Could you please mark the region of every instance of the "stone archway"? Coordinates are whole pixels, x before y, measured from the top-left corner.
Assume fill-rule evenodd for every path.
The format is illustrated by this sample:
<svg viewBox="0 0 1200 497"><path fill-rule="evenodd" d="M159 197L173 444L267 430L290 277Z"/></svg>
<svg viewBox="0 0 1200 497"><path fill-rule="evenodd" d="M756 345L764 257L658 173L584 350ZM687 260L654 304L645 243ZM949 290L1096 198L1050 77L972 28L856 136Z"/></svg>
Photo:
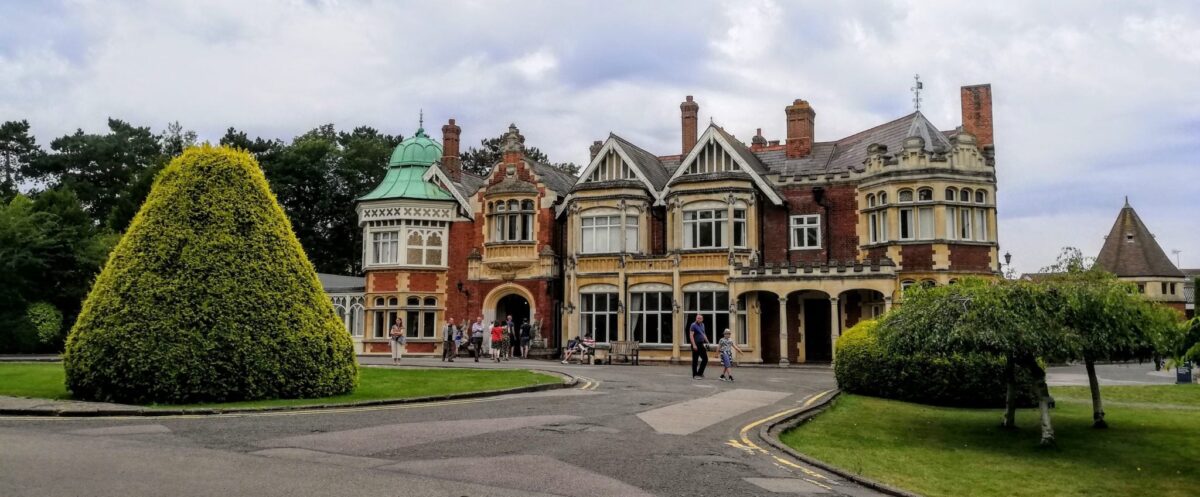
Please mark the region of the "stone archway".
<svg viewBox="0 0 1200 497"><path fill-rule="evenodd" d="M518 299L523 299L526 304L527 314L532 322L537 316L536 302L531 292L526 288L516 284L508 283L497 287L490 291L484 300L482 310L485 322L490 323L498 319L504 319L504 315L498 314L502 301L506 305L519 305ZM519 320L518 316L514 313L514 320ZM514 295L516 298L507 298Z"/></svg>

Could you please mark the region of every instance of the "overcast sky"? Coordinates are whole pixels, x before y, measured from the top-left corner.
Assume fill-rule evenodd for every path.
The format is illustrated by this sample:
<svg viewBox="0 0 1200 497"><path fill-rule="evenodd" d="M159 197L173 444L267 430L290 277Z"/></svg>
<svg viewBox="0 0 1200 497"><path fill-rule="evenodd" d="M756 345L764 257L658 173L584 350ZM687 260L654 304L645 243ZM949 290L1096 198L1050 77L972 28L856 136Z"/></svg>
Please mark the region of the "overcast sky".
<svg viewBox="0 0 1200 497"><path fill-rule="evenodd" d="M726 2L397 2L341 1L67 2L0 0L0 120L28 119L41 144L73 131L102 132L109 115L160 131L174 120L214 142L229 125L259 136L289 139L325 122L346 129L363 124L406 137L416 130L419 108L435 138L448 117L462 125L464 147L500 133L514 121L531 144L558 161L587 162L589 144L613 131L660 155L679 153L679 101L695 94L703 123L711 119L747 141L760 126L769 140L784 138L784 107L795 98L806 98L815 107L817 140L832 140L912 112L912 76L918 72L925 83L922 111L942 130L960 125L959 86L990 82L993 88L1001 246L1021 272L1051 263L1060 246L1073 245L1094 256L1127 196L1168 254L1179 248L1183 267L1200 267L1200 2L905 2L875 3L738 1Z"/></svg>

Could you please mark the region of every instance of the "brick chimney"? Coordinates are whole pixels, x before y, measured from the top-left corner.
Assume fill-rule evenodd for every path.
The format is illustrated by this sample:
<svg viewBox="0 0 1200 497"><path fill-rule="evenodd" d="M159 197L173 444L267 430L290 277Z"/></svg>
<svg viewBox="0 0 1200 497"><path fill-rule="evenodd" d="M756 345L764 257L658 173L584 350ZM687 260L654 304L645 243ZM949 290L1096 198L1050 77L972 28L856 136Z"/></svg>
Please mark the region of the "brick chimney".
<svg viewBox="0 0 1200 497"><path fill-rule="evenodd" d="M792 159L805 157L811 153L814 140L814 130L815 112L806 100L796 99L792 104L785 108L785 113L787 117L786 134L786 157Z"/></svg>
<svg viewBox="0 0 1200 497"><path fill-rule="evenodd" d="M590 159L593 161L603 147L603 143L598 140L593 142L589 149L590 153Z"/></svg>
<svg viewBox="0 0 1200 497"><path fill-rule="evenodd" d="M451 118L446 125L442 126L443 142L443 155L441 163L443 168L452 181L461 181L462 171L460 156L460 142L461 128L455 124L455 119Z"/></svg>
<svg viewBox="0 0 1200 497"><path fill-rule="evenodd" d="M987 146L993 145L992 101L990 84L966 86L961 88L961 109L963 130L975 136L978 146L981 150Z"/></svg>
<svg viewBox="0 0 1200 497"><path fill-rule="evenodd" d="M682 137L682 150L681 154L686 156L694 147L698 137L697 120L699 105L693 100L693 96L687 95L685 101L680 104L681 113Z"/></svg>

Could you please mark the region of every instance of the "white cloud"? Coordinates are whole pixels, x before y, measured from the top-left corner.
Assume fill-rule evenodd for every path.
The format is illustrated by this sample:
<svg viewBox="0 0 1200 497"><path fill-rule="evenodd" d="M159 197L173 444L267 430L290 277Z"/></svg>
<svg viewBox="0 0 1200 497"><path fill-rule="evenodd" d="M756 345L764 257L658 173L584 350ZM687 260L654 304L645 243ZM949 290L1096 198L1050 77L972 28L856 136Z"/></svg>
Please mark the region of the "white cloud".
<svg viewBox="0 0 1200 497"><path fill-rule="evenodd" d="M287 138L329 121L343 128L367 124L390 133L411 134L421 108L431 129L452 116L463 126L465 145L499 133L511 122L555 160L586 161L588 144L612 130L659 154L679 153L678 104L684 95L696 95L704 121L710 117L745 140L760 126L769 139L783 138L785 106L794 98L808 99L817 111L817 139L836 139L909 112L911 75L919 72L926 83L923 112L944 129L960 124L958 86L979 83L993 84L1003 250L1010 250L1022 271L1050 263L1059 246L1098 247L1127 193L1167 250L1180 247L1184 266L1200 267L1200 208L1192 199L1200 177L1194 158L1200 151L1200 73L1200 6L1182 2L1096 6L1089 2L1000 2L778 3L766 0L714 4L615 2L598 6L554 1L533 7L521 2L328 2L218 0L213 2L80 2L61 9L35 4L6 6L21 23L0 35L0 117L29 119L43 144L78 127L97 132L109 115L158 128L175 119L213 140L231 125L258 135Z"/></svg>

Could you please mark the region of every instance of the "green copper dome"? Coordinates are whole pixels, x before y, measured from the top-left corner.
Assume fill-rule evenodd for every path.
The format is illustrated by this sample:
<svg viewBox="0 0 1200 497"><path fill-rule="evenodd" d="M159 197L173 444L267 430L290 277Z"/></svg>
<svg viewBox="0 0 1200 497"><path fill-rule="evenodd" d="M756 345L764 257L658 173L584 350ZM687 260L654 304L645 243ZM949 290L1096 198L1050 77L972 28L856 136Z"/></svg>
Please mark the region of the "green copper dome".
<svg viewBox="0 0 1200 497"><path fill-rule="evenodd" d="M395 148L389 162L389 167L404 165L421 165L428 166L440 160L443 154L443 150L441 145L427 136L423 128L419 128L414 136L404 140Z"/></svg>
<svg viewBox="0 0 1200 497"><path fill-rule="evenodd" d="M425 174L432 165L440 160L443 152L440 144L428 137L423 129L418 129L415 135L405 140L396 147L388 163L388 170L384 178L374 190L358 199L360 201L395 199L436 200L453 200L453 196L435 183L423 179Z"/></svg>

